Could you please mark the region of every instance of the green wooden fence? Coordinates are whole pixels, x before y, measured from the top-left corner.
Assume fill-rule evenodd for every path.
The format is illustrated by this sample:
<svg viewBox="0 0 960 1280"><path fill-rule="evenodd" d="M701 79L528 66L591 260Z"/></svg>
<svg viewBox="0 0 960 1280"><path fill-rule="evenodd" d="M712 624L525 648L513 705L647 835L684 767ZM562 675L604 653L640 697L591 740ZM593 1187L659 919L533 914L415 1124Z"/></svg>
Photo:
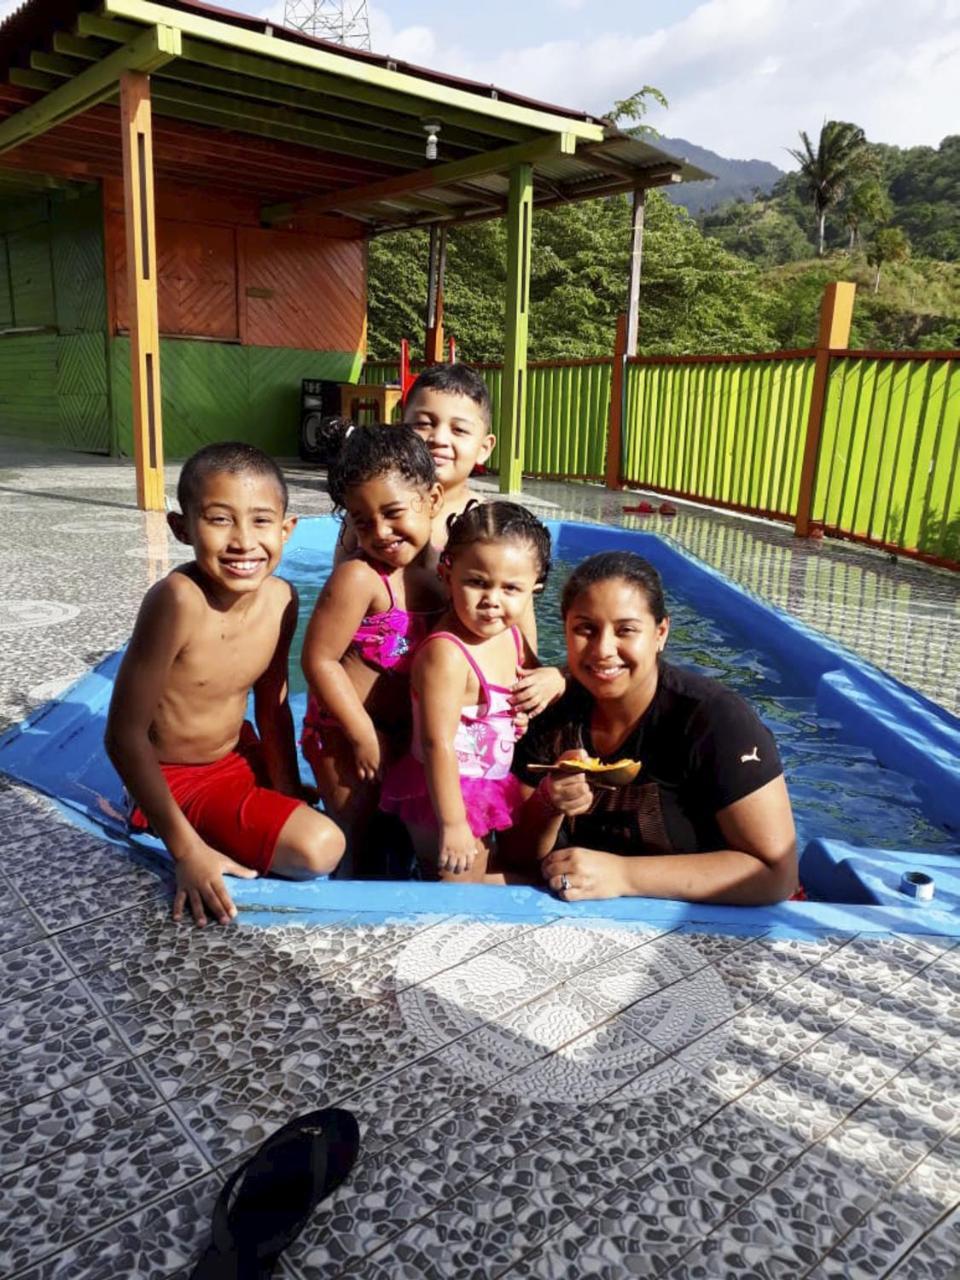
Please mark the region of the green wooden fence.
<svg viewBox="0 0 960 1280"><path fill-rule="evenodd" d="M832 351L809 517L828 533L960 568L960 353L884 353ZM809 425L815 358L813 349L742 356L633 357L626 361L620 483L790 522L797 518L801 464ZM552 479L604 479L613 359L530 364L523 472ZM497 423L502 368L498 365L479 365L490 389ZM363 379L377 384L398 378L397 365L366 364Z"/></svg>
<svg viewBox="0 0 960 1280"><path fill-rule="evenodd" d="M941 355L843 352L834 354L831 362L818 465L810 514L829 531L895 551L907 550L941 562L960 564L960 352Z"/></svg>
<svg viewBox="0 0 960 1280"><path fill-rule="evenodd" d="M598 480L603 478L610 390L611 357L551 362L531 362L528 366L525 442L523 468L525 474L544 478ZM500 364L479 364L474 366L483 376L490 393L494 431L499 420L503 370ZM370 385L381 385L399 380L399 366L394 362L368 362L364 367L361 380ZM494 471L499 467L498 449L495 449L489 464ZM414 364L414 373L422 366Z"/></svg>
<svg viewBox="0 0 960 1280"><path fill-rule="evenodd" d="M796 510L797 490L813 373L813 354L807 351L750 357L716 357L634 358L627 361L622 476L623 483L784 519L791 519Z"/></svg>

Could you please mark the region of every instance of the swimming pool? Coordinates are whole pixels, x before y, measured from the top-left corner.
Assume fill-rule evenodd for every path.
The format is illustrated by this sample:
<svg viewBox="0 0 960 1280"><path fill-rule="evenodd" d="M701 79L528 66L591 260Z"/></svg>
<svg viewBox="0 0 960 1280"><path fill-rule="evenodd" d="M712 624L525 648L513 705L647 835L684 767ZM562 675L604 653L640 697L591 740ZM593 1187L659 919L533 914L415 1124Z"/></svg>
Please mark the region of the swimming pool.
<svg viewBox="0 0 960 1280"><path fill-rule="evenodd" d="M797 812L804 883L821 902L789 903L772 908L717 907L643 899L566 905L537 889L335 881L299 885L277 880L237 881L234 896L240 908L292 911L474 912L512 918L577 914L663 923L692 921L717 927L764 926L776 929L893 929L960 934L960 723L946 711L739 587L658 535L569 522L552 522L550 526L558 566L540 607L544 657L561 656L556 600L566 565L602 549L632 549L649 558L663 574L674 620L668 651L673 661L719 677L748 696L777 736ZM121 788L99 745L118 655L113 655L65 695L0 739L0 769L56 797L79 817L120 834ZM327 575L339 525L332 517L302 519L286 551L282 572L301 588L301 635L314 595ZM902 871L926 873L936 880L936 899L928 906L906 897L899 888ZM305 695L295 662L292 669L294 714L302 718Z"/></svg>

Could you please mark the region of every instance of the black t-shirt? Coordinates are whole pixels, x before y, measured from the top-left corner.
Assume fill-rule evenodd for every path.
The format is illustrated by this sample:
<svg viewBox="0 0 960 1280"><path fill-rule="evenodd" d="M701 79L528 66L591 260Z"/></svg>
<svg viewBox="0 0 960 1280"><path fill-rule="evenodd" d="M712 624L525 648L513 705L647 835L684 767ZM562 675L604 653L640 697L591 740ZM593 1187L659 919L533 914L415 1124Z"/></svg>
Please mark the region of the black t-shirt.
<svg viewBox="0 0 960 1280"><path fill-rule="evenodd" d="M712 851L726 846L714 815L783 773L773 737L746 700L713 680L662 663L653 702L616 751L601 759L607 762L626 757L642 761L643 768L634 783L610 791L596 790L597 801L590 813L565 821L557 841L558 847L573 845L620 854L651 854ZM529 772L527 765L552 763L566 750L582 748L591 756L599 755L592 745L590 726L592 698L572 679L561 699L533 721L515 751L513 771L525 784L535 787L543 775Z"/></svg>

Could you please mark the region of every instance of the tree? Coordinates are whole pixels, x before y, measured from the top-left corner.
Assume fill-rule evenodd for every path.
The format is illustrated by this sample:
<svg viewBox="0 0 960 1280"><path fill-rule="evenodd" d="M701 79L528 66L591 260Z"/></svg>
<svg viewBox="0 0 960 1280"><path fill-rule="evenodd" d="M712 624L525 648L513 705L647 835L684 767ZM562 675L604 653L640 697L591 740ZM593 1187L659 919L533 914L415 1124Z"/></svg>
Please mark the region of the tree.
<svg viewBox="0 0 960 1280"><path fill-rule="evenodd" d="M631 136L638 138L659 136L658 131L649 125L641 123L649 108L648 98L652 99L656 104L666 109L670 105L661 90L649 85L645 85L626 99L615 101L609 118L617 125L622 119L637 122L623 131Z"/></svg>
<svg viewBox="0 0 960 1280"><path fill-rule="evenodd" d="M643 352L674 353L769 350L772 338L757 268L703 235L684 209L671 204L660 192L650 191L647 198L643 285L640 292L639 329ZM622 310L630 245L630 208L628 198L623 195L535 211L531 263L529 349L530 359L572 358L608 354L613 347L617 314ZM456 336L464 359L472 362L499 361L503 355L506 247L504 222L493 220L451 228L448 239L445 295L446 331ZM401 336L411 338L416 355L420 353L426 283L427 239L424 231L406 231L378 237L371 241L368 274L369 358L396 358Z"/></svg>
<svg viewBox="0 0 960 1280"><path fill-rule="evenodd" d="M860 127L848 122L829 121L824 123L816 150L805 130L800 132L803 149L787 149L800 166L800 179L812 198L817 225L818 256L824 256L824 247L826 214L842 197L857 161L861 158L866 144L864 132Z"/></svg>
<svg viewBox="0 0 960 1280"><path fill-rule="evenodd" d="M867 251L867 261L876 268L874 283L874 293L878 293L883 263L904 261L909 255L910 245L906 235L900 227L884 227L877 231Z"/></svg>
<svg viewBox="0 0 960 1280"><path fill-rule="evenodd" d="M893 212L893 205L887 190L876 178L866 178L853 187L844 206L844 219L849 231L849 251L853 252L859 243L864 223L877 228L889 222Z"/></svg>

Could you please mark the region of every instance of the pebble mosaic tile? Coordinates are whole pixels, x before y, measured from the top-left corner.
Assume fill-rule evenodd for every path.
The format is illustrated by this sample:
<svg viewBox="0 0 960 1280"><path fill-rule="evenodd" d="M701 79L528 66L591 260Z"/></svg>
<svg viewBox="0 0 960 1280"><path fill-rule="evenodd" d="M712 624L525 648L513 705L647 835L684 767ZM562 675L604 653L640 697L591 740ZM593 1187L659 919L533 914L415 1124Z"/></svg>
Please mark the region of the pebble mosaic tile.
<svg viewBox="0 0 960 1280"><path fill-rule="evenodd" d="M359 1116L362 1154L352 1178L320 1208L277 1272L285 1280L354 1276L373 1280L622 1277L952 1280L960 1248L957 1171L960 1166L960 947L932 936L769 939L762 932L640 929L589 918L517 925L463 917L395 921L356 916L201 929L169 922L169 886L119 848L77 829L48 801L0 779L0 1274L27 1280L185 1280L206 1239L212 1201L232 1164L294 1113L339 1102ZM0 726L58 693L128 636L142 591L179 556L160 523L132 510L130 467L106 460L18 455L6 447L0 505L4 664L0 677ZM847 547L797 544L787 530L682 507L675 521L652 526L956 711L960 709L960 650L942 637L960 618L956 578ZM534 501L545 513L637 525L622 514L623 496L586 486L532 484ZM328 511L324 484L307 467L289 468L294 510ZM75 570L65 576L50 539L69 538ZM866 600L886 625L868 625Z"/></svg>

